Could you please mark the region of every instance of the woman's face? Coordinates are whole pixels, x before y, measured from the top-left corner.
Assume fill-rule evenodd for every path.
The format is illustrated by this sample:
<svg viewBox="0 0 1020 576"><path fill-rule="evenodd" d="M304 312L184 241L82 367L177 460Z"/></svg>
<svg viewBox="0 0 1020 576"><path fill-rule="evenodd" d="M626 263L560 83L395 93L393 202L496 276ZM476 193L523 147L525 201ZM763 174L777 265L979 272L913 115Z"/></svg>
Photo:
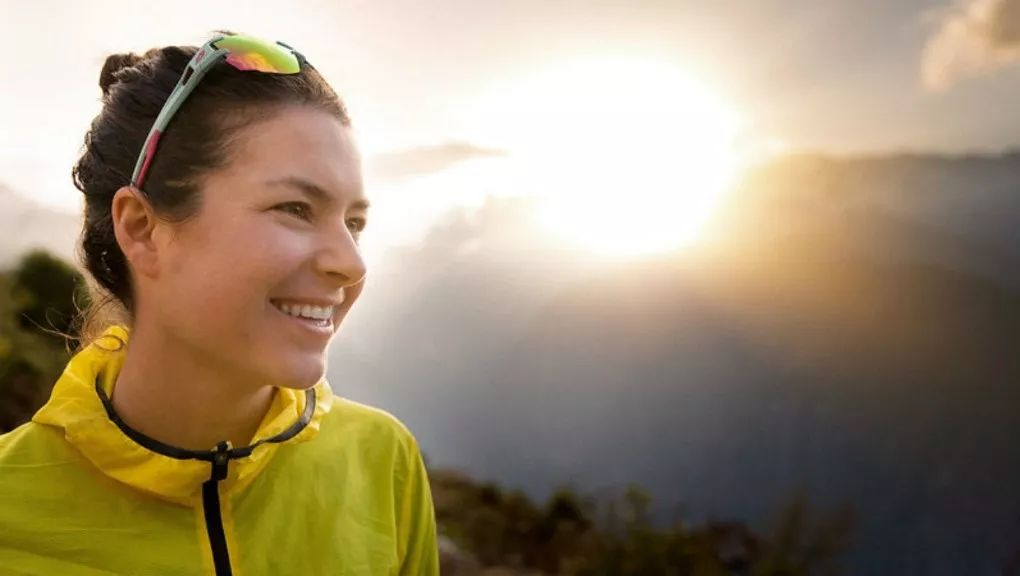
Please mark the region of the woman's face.
<svg viewBox="0 0 1020 576"><path fill-rule="evenodd" d="M247 378L255 385L269 384L301 389L314 385L325 374L327 345L362 290L366 267L358 248L358 237L367 220L367 201L364 195L359 154L349 129L328 113L309 107L292 105L244 129L232 149L229 165L209 175L201 184L201 205L196 216L183 223L164 226L160 260L160 278L139 295L138 313L153 315L166 335L191 353L196 362Z"/></svg>

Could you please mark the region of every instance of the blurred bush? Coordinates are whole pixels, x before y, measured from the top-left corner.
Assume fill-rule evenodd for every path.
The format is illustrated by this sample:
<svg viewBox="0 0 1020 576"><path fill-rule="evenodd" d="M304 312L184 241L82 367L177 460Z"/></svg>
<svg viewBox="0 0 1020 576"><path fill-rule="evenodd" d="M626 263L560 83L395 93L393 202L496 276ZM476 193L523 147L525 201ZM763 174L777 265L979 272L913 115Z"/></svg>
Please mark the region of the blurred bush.
<svg viewBox="0 0 1020 576"><path fill-rule="evenodd" d="M0 274L0 434L9 431L27 421L46 400L55 381L63 369L77 343L73 335L76 306L87 306L87 295L83 276L69 264L42 251L35 251L24 256L12 270Z"/></svg>
<svg viewBox="0 0 1020 576"><path fill-rule="evenodd" d="M823 513L811 510L805 495L795 493L778 513L773 531L758 533L739 521L708 521L697 526L678 521L665 525L652 521L657 515L652 498L641 488L633 485L621 494L598 498L582 495L570 488L559 488L544 505L535 504L521 492L504 490L493 483L477 483L458 471L430 471L441 541L443 572L446 576L477 575L676 576L789 576L841 574L841 557L849 548L854 519L849 507Z"/></svg>

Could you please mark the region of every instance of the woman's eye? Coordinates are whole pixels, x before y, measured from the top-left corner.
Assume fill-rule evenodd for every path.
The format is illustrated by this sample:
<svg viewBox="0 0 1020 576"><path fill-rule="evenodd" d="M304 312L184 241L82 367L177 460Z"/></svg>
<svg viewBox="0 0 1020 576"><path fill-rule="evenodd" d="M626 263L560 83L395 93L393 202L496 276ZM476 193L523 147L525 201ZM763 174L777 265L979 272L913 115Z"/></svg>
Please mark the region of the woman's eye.
<svg viewBox="0 0 1020 576"><path fill-rule="evenodd" d="M309 220L311 216L311 209L308 204L301 202L287 202L277 206L277 208L304 220Z"/></svg>
<svg viewBox="0 0 1020 576"><path fill-rule="evenodd" d="M367 224L366 220L363 218L352 218L347 220L347 225L351 231L357 234L363 231Z"/></svg>

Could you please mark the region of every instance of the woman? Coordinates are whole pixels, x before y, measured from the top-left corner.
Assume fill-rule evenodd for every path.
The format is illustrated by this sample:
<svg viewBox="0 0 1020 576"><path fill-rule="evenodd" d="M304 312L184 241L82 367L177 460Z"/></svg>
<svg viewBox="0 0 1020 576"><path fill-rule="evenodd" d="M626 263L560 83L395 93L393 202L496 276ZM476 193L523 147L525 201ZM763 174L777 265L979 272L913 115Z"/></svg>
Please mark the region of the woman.
<svg viewBox="0 0 1020 576"><path fill-rule="evenodd" d="M415 439L402 424L386 413L332 395L324 378L327 345L362 290L366 270L357 242L368 218L358 152L343 103L312 66L289 46L223 33L201 47L165 47L143 55L111 55L102 70L103 109L93 122L73 179L86 198L81 254L96 287L95 300L115 303L124 321L106 326L93 310L86 323L90 344L72 358L46 405L25 425L0 438L0 572L7 574L438 574L434 516L426 473Z"/></svg>

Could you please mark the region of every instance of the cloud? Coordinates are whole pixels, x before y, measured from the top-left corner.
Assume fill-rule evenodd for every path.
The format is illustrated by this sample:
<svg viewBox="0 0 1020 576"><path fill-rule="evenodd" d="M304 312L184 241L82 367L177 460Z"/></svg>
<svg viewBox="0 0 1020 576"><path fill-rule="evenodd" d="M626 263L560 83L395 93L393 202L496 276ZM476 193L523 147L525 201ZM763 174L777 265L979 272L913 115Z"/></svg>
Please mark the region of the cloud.
<svg viewBox="0 0 1020 576"><path fill-rule="evenodd" d="M507 153L501 150L486 148L463 142L450 142L438 145L418 147L376 155L369 162L369 171L374 178L385 180L396 180L438 172L460 162L478 158L503 156Z"/></svg>
<svg viewBox="0 0 1020 576"><path fill-rule="evenodd" d="M930 89L941 90L966 77L988 72L1020 61L1020 0L968 0L945 12L936 33L929 38L924 49L921 74L924 85Z"/></svg>

